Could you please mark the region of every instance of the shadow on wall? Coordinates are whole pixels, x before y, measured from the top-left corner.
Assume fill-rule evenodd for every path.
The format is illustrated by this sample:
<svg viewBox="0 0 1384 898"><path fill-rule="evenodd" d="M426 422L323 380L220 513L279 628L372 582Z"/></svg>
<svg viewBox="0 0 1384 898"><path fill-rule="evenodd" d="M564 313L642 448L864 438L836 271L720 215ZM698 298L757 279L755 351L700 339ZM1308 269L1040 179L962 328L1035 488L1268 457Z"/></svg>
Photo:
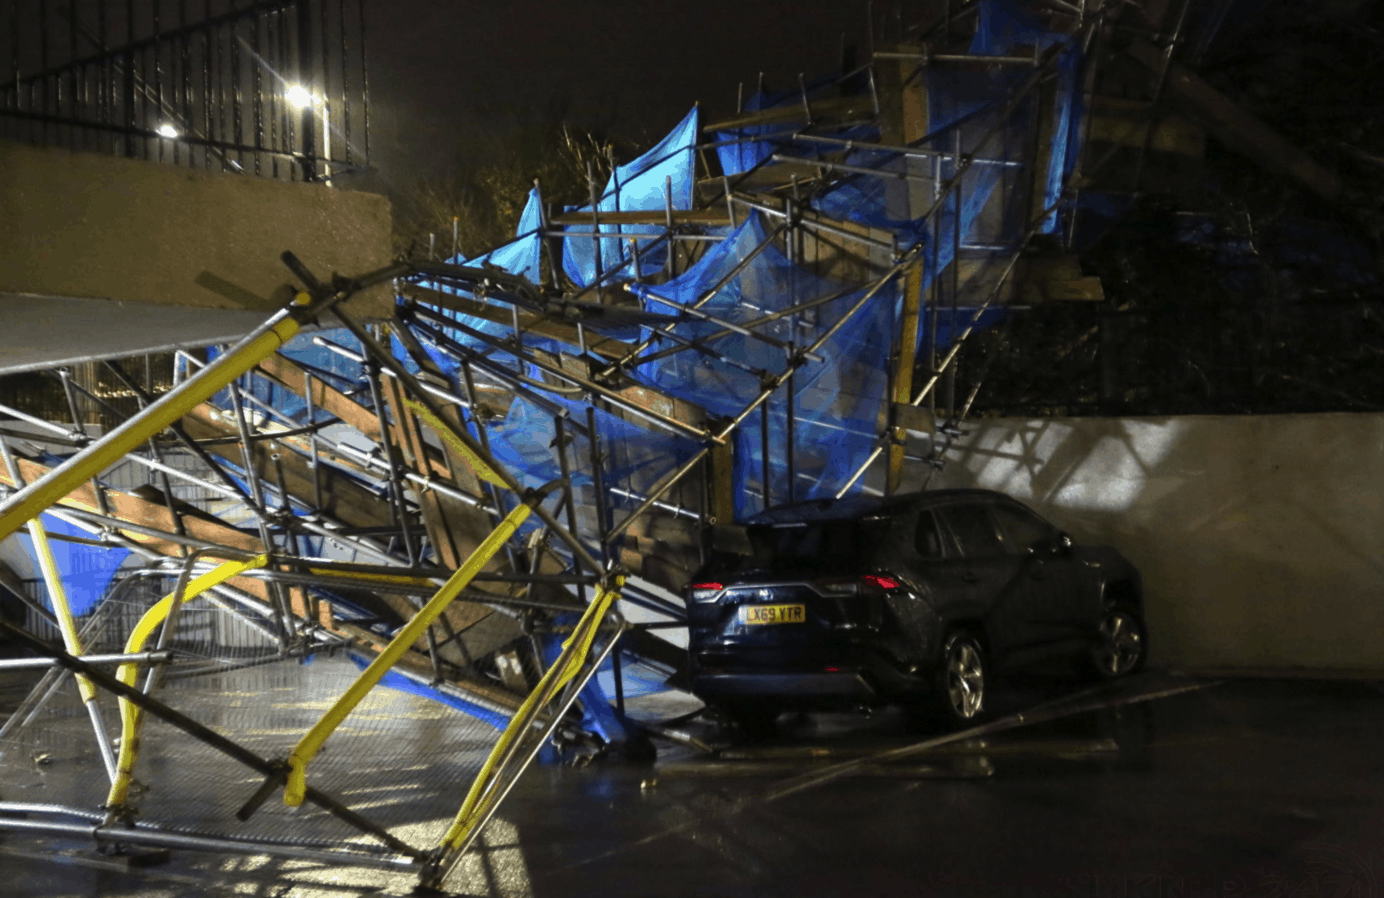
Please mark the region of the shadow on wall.
<svg viewBox="0 0 1384 898"><path fill-rule="evenodd" d="M1384 448L1384 414L1325 414L1270 416L1194 416L1159 418L993 419L969 423L932 487L981 487L1000 490L1026 502L1081 541L1110 544L1124 552L1143 572L1154 659L1159 664L1253 668L1384 669L1384 479L1379 471Z"/></svg>

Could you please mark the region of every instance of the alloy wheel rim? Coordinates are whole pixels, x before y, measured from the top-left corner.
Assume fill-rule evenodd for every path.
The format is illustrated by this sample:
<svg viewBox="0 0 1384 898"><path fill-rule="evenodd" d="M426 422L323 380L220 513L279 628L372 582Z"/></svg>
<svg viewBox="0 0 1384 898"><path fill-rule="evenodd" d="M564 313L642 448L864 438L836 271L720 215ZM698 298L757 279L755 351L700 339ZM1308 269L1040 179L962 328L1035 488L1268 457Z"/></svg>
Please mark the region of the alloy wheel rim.
<svg viewBox="0 0 1384 898"><path fill-rule="evenodd" d="M981 711L984 695L984 673L979 653L971 643L960 643L952 648L948 660L947 692L952 709L962 719L971 719Z"/></svg>
<svg viewBox="0 0 1384 898"><path fill-rule="evenodd" d="M1138 662L1142 654L1142 638L1137 627L1127 614L1120 613L1108 615L1101 625L1102 644L1099 653L1099 662L1103 671L1111 675L1118 675L1129 672Z"/></svg>

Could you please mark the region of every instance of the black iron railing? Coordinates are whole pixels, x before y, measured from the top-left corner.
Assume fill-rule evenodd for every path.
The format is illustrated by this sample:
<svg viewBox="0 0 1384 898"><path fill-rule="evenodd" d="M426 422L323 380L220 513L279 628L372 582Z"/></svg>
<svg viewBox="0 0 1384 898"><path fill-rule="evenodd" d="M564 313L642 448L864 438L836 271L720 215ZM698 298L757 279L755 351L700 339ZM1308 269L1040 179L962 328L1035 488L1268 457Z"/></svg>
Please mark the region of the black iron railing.
<svg viewBox="0 0 1384 898"><path fill-rule="evenodd" d="M68 0L9 0L0 7L0 52L7 56L0 78L0 138L107 153L209 170L224 170L287 180L328 181L369 164L369 114L363 0Z"/></svg>

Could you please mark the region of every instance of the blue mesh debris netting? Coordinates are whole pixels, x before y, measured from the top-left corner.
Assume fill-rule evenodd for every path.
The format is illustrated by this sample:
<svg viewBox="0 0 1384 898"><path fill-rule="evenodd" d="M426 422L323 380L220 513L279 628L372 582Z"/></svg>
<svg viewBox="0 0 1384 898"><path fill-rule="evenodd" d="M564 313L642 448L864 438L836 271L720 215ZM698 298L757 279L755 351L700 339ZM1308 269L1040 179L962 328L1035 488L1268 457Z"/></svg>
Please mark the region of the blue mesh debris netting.
<svg viewBox="0 0 1384 898"><path fill-rule="evenodd" d="M616 167L597 203L597 213L691 209L695 179L694 148L698 132L698 109L694 107L680 123L657 145L630 163ZM589 286L616 273L626 273L621 279L628 279L631 256L627 241L587 235L566 238L563 248L563 268L570 279L579 286ZM644 253L655 241L652 228L636 225L603 225L596 229L596 233L628 235L638 248L641 265L655 269L662 265L662 257L645 257ZM595 221L568 229L591 232ZM570 211L592 211L589 204Z"/></svg>
<svg viewBox="0 0 1384 898"><path fill-rule="evenodd" d="M457 264L479 267L495 266L511 274L522 276L535 285L541 282L541 230L542 222L541 199L538 189L534 188L530 192L516 231L515 240L468 260L459 258L452 260Z"/></svg>
<svg viewBox="0 0 1384 898"><path fill-rule="evenodd" d="M971 46L971 54L1005 56L1021 50L1041 52L1055 45L1067 44L1059 53L1057 65L1057 81L1052 112L1052 141L1045 186L1043 209L1048 210L1041 229L1043 233L1053 233L1057 227L1056 205L1078 158L1080 119L1084 112L1080 87L1084 76L1085 55L1081 46L1066 35L1046 29L1022 8L1009 0L982 0L978 7L978 27Z"/></svg>
<svg viewBox="0 0 1384 898"><path fill-rule="evenodd" d="M635 497L645 495L658 480L696 453L700 446L692 438L623 419L603 409L593 407L583 397L542 389L544 374L537 367L465 333L470 324L487 324L499 336L504 327L459 314L447 314L461 326L445 334L419 327L418 335L434 360L457 383L461 377L461 362L468 359L473 367L473 377L482 390L492 385L516 393L499 418L487 421L486 434L493 457L517 477L524 487L539 487L561 477L556 418L565 418L569 442L567 447L573 489L588 496L582 505L589 510L601 501L614 513L637 506ZM595 434L601 457L600 470L606 497L595 497L591 442L587 430L590 420L595 422ZM497 371L507 371L524 378L532 385L494 380ZM538 341L540 349L572 351L576 348L553 341ZM471 416L466 417L473 436L481 437ZM580 529L586 533L595 532L593 527ZM531 520L526 527L539 526Z"/></svg>
<svg viewBox="0 0 1384 898"><path fill-rule="evenodd" d="M564 273L580 287L602 279L639 297L644 312L678 318L661 333L648 328L619 339L650 344L625 372L658 392L699 406L715 419L742 419L733 432L737 515L742 517L769 504L862 488L852 477L878 443L886 419L887 361L895 343L903 280L897 277L862 303L872 282L837 283L793 262L773 220L755 213L733 228L704 227L708 248L678 276L659 284L647 264L631 264L630 241L594 235L619 234L664 261L654 224L567 224L562 253ZM920 328L919 345L944 349L968 326L986 327L1004 315L997 308L975 316L976 307L993 301L998 282L972 273L1015 253L1031 226L1048 232L1058 227L1058 201L1078 151L1083 48L1071 36L1051 31L1010 0L982 0L971 54L1055 58L1056 93L1049 104L1031 86L1040 77L1036 67L1008 64L981 67L939 63L917 70L928 94L928 133L905 148L885 146L878 123L853 121L814 127L806 138L795 124L753 124L715 134L717 158L728 177L787 158L822 166L803 201L815 213L892 240L892 248L854 249L872 258L876 274L911 251L922 265L924 299L938 310ZM497 457L533 486L556 475L551 417L564 412L580 421L584 403L544 385L541 372L505 348L516 337L513 326L481 316L444 312L455 324L430 344L445 370L454 373L460 356L518 395L490 431ZM691 209L697 120L695 109L662 142L613 174L597 204L597 213ZM631 461L603 471L614 482L649 485L697 448L696 442L629 417L600 422L602 441L627 448ZM748 416L744 408L789 364L792 348L808 346L830 331L818 354ZM859 80L825 79L806 89L810 102L865 89ZM745 104L747 113L803 102L802 92L757 93ZM576 347L527 332L522 338L527 351L574 354ZM1032 139L1037 128L1055 135L1051 153L1034 155ZM467 295L506 313L510 306L498 297ZM503 381L504 369L528 382ZM964 278L952 276L962 264L970 266ZM706 317L754 331L752 336Z"/></svg>
<svg viewBox="0 0 1384 898"><path fill-rule="evenodd" d="M716 132L718 160L725 175L734 176L753 169L770 158L774 149L767 137L776 130L774 126L761 124L748 126L728 131ZM757 92L744 104L744 112L757 112L797 99L794 95L768 95Z"/></svg>
<svg viewBox="0 0 1384 898"><path fill-rule="evenodd" d="M700 341L707 352L684 352L638 367L639 379L669 394L698 404L714 415L734 418L762 388L762 379L786 369L789 344L810 345L855 307L866 291L822 279L792 263L773 243L762 216L755 214L681 276L663 285L635 287L649 311L666 311L662 299L689 306L704 298L701 311L743 325L798 304L836 297L800 315L788 315L754 331L777 341L778 345L704 321L677 324L673 332L690 341ZM795 499L833 496L872 445L881 421L895 292L881 291L843 323L818 351L825 361L810 362L793 377ZM764 504L762 428L742 427L735 432L737 518ZM770 501L788 500L787 394L780 388L767 404L770 426ZM749 263L710 297L705 294L750 256Z"/></svg>
<svg viewBox="0 0 1384 898"><path fill-rule="evenodd" d="M56 565L61 574L65 594L73 614L80 616L91 610L103 597L116 571L131 554L126 549L98 547L63 541L53 537L69 535L91 540L96 535L91 531L64 521L51 514L43 513L42 522L50 536L49 543ZM32 560L34 570L39 570L38 556L32 540L26 531L21 531L16 537Z"/></svg>

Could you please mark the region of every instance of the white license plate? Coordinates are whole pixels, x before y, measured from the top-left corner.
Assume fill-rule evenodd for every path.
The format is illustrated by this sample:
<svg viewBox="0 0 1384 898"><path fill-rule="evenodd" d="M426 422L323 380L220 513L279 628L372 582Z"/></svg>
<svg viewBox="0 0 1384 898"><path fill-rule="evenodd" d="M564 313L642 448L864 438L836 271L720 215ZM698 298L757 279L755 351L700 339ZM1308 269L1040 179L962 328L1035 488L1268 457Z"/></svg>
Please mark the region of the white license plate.
<svg viewBox="0 0 1384 898"><path fill-rule="evenodd" d="M805 606L800 604L790 605L753 605L741 606L739 610L740 622L746 625L783 624L790 623L805 623Z"/></svg>

